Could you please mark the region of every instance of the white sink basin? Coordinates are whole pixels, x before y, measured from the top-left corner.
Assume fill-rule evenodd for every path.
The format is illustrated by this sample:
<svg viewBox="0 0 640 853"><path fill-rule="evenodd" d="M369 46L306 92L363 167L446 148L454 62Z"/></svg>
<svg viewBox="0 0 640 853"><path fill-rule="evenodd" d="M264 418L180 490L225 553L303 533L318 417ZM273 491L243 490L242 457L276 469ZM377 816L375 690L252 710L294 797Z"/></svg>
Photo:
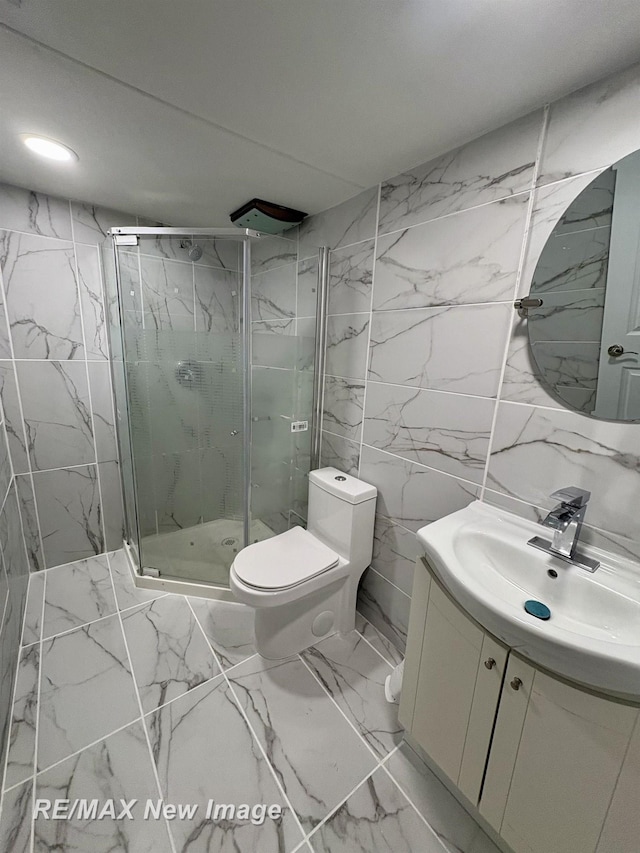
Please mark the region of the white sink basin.
<svg viewBox="0 0 640 853"><path fill-rule="evenodd" d="M581 545L581 551L602 561L600 568L593 574L526 545L531 536L547 534L541 526L477 501L465 508L419 530L417 536L428 560L443 584L464 609L486 629L520 654L561 675L605 691L610 691L640 697L640 565ZM525 612L524 603L531 598L549 606L551 618L545 622ZM549 569L558 574L556 578L549 576Z"/></svg>

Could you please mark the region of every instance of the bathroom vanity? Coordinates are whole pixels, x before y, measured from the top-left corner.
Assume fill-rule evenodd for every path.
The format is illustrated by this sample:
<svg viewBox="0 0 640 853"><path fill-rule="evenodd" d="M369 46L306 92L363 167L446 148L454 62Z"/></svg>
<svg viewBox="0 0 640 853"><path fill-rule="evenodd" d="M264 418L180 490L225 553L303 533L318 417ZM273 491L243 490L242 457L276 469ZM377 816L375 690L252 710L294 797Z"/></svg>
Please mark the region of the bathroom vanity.
<svg viewBox="0 0 640 853"><path fill-rule="evenodd" d="M538 625L528 615L511 626L500 622L502 603L496 603L493 622L475 607L475 618L455 598L437 556L446 553L423 542L427 556L417 559L402 694L399 715L409 739L457 797L493 831L504 849L520 853L638 853L640 846L640 695L595 687L565 676L575 662L576 671L593 673L592 682L601 680L601 671L562 646L562 639L548 641L548 661L555 643L558 665L555 672L535 659L556 612L558 625L582 605L569 597L580 592L582 578L577 574L575 587L567 582L551 601L552 620ZM534 585L536 570L552 574L558 561L536 554L529 568ZM481 586L492 587L485 553L478 548L476 571ZM459 513L466 524L478 522L473 509ZM516 582L511 585L515 595L526 599L528 591ZM454 526L442 524L443 535L455 541ZM630 655L624 635L619 653ZM639 662L640 666L640 623L636 623ZM508 528L510 521L498 513L497 518ZM596 659L600 650L592 648L589 653ZM492 631L478 621L491 622ZM515 528L529 523L518 519ZM458 545L451 553L464 554ZM578 632L579 618L572 627Z"/></svg>

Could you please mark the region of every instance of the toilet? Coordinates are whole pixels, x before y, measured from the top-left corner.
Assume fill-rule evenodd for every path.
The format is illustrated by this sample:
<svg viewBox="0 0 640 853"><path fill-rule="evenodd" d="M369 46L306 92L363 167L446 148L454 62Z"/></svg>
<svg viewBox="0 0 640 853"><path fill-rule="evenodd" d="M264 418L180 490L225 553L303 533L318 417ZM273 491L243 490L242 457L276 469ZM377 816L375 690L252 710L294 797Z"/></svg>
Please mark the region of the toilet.
<svg viewBox="0 0 640 853"><path fill-rule="evenodd" d="M237 554L230 571L230 587L238 600L255 608L255 634L257 651L267 659L281 659L297 653L335 633L347 633L355 628L356 597L359 580L371 562L377 489L334 468L324 468L309 472L308 530L296 527L274 537L248 546Z"/></svg>

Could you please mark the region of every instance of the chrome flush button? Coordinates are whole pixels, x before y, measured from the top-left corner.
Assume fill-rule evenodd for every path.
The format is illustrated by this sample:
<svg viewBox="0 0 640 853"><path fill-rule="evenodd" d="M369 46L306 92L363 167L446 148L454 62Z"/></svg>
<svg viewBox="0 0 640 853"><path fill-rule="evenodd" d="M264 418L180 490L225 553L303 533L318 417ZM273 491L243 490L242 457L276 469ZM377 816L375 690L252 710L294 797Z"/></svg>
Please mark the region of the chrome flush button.
<svg viewBox="0 0 640 853"><path fill-rule="evenodd" d="M344 476L337 476L336 475L335 480L340 481L346 481L347 478Z"/></svg>

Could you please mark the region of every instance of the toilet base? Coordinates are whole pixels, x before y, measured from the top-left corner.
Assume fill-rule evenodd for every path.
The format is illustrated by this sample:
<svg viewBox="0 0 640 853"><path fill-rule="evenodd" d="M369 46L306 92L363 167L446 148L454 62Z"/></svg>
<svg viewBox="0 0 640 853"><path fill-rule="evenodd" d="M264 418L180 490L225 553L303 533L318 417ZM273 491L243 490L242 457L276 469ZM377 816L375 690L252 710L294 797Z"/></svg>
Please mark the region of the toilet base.
<svg viewBox="0 0 640 853"><path fill-rule="evenodd" d="M303 597L279 606L257 608L255 612L255 633L257 650L262 657L273 660L283 659L300 652L336 633L347 633L355 628L355 608L357 584L352 577L346 577Z"/></svg>

